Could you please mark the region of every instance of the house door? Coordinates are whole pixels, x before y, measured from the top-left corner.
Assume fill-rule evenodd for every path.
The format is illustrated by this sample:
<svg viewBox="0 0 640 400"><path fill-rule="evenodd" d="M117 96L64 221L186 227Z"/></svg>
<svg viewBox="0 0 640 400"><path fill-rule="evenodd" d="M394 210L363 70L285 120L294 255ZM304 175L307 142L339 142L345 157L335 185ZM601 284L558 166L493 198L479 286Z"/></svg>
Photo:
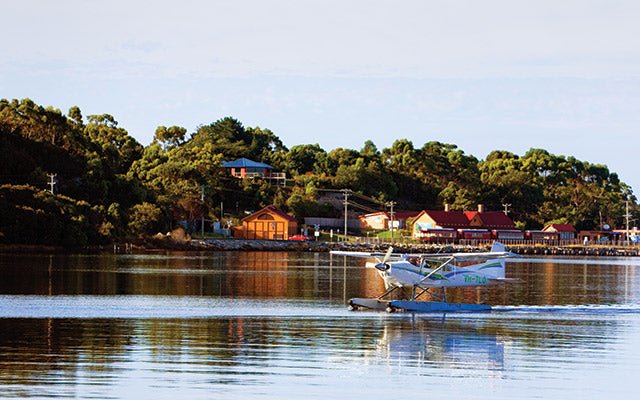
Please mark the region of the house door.
<svg viewBox="0 0 640 400"><path fill-rule="evenodd" d="M265 238L265 234L264 229L265 231L264 223L260 221L257 221L253 223L252 237L248 238L255 239L263 239Z"/></svg>

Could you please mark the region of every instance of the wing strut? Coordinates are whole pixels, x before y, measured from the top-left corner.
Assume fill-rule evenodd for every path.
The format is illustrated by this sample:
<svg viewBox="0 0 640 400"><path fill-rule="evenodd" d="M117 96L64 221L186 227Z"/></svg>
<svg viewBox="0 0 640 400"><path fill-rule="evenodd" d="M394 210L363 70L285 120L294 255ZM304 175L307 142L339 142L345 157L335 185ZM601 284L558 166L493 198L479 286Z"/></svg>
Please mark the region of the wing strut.
<svg viewBox="0 0 640 400"><path fill-rule="evenodd" d="M450 257L450 258L439 266L437 267L428 274L417 283L418 286L423 282L429 278L438 271L440 270L452 262L455 258L456 257Z"/></svg>

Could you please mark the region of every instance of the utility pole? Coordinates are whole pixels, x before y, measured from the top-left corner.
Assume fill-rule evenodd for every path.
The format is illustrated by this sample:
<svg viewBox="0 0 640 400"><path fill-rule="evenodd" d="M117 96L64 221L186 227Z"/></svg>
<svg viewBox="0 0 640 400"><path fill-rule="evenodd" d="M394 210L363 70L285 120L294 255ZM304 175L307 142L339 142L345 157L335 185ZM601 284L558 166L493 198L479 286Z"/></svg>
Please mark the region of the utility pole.
<svg viewBox="0 0 640 400"><path fill-rule="evenodd" d="M348 211L348 198L352 191L349 189L343 189L341 190L344 196L344 240L346 243L347 239L348 217L347 215Z"/></svg>
<svg viewBox="0 0 640 400"><path fill-rule="evenodd" d="M599 211L599 215L600 227L600 231L604 230L603 229L603 226L602 213L600 208Z"/></svg>
<svg viewBox="0 0 640 400"><path fill-rule="evenodd" d="M508 210L510 206L511 208L511 204L509 203L504 203L502 204L504 208L504 214L507 215L508 215Z"/></svg>
<svg viewBox="0 0 640 400"><path fill-rule="evenodd" d="M625 203L626 203L625 220L626 218L626 227L625 236L626 236L625 240L628 241L629 241L629 220L630 216L629 209L629 203L628 198Z"/></svg>
<svg viewBox="0 0 640 400"><path fill-rule="evenodd" d="M391 234L391 238L393 241L394 233L394 207L396 203L397 202L391 201L387 203L386 203L390 208L390 218L391 228L390 226Z"/></svg>
<svg viewBox="0 0 640 400"><path fill-rule="evenodd" d="M221 213L220 222L220 228L223 229L224 210L224 205L223 201L221 201L220 206Z"/></svg>
<svg viewBox="0 0 640 400"><path fill-rule="evenodd" d="M49 185L50 183L50 190L51 194L54 194L54 189L56 182L57 184L57 180L56 178L57 174L53 173L46 174L50 177L50 180Z"/></svg>
<svg viewBox="0 0 640 400"><path fill-rule="evenodd" d="M203 184L201 187L201 200L202 204L201 223L201 236L203 240L204 238L204 212L205 206L204 208L205 192L205 187Z"/></svg>

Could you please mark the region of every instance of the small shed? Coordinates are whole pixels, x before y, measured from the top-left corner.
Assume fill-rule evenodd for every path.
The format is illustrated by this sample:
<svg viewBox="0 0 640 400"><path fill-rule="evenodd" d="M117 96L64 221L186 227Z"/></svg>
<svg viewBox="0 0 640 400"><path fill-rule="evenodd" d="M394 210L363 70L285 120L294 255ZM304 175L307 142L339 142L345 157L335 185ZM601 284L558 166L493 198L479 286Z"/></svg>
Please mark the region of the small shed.
<svg viewBox="0 0 640 400"><path fill-rule="evenodd" d="M296 235L298 229L297 220L288 214L271 205L264 208L242 219L242 226L234 229L234 237L245 239L268 240L286 240L291 236Z"/></svg>
<svg viewBox="0 0 640 400"><path fill-rule="evenodd" d="M577 232L573 225L569 224L547 224L543 229L544 232L558 232L560 240L572 239L576 239Z"/></svg>

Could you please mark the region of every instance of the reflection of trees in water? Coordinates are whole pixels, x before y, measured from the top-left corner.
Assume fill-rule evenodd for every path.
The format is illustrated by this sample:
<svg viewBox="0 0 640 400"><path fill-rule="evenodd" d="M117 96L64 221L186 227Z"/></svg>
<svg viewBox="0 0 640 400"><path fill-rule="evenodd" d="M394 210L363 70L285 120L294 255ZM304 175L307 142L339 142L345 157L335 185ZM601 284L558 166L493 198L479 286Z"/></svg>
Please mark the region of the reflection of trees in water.
<svg viewBox="0 0 640 400"><path fill-rule="evenodd" d="M125 332L131 332L131 323L124 320L92 320L42 319L0 319L0 385L25 385L42 384L48 379L53 379L61 382L67 380L72 381L77 380L79 375L86 374L104 376L114 372L116 368L113 363L126 352L126 348L131 345L131 337ZM80 371L78 367L79 363L83 366Z"/></svg>
<svg viewBox="0 0 640 400"><path fill-rule="evenodd" d="M365 269L363 260L322 254L286 252L175 252L159 255L114 255L108 254L84 256L63 255L49 256L23 255L19 257L0 256L0 294L30 294L163 295L251 297L264 298L292 298L344 300L353 297L375 297L384 292L383 282L374 269ZM447 289L448 299L453 302L462 302L512 305L519 304L593 304L631 302L638 299L639 290L636 275L636 268L616 265L587 265L576 259L574 264L562 263L507 263L507 276L521 279L523 283L496 287Z"/></svg>
<svg viewBox="0 0 640 400"><path fill-rule="evenodd" d="M90 319L0 319L0 384L16 396L43 396L56 385L55 393L74 394L74 385L93 385L97 394L136 371L137 380L175 379L180 381L180 374L194 374L205 385L252 380L259 383L266 375L306 371L310 374L342 364L362 366L383 364L407 368L471 369L498 372L508 366L514 348L535 354L561 354L565 357L579 357L583 350L591 352L606 348L618 329L616 320L606 319L531 317L445 317L429 315L409 317L382 314L377 316L300 318L282 317L239 317L204 319L150 319L146 320ZM569 354L564 354L569 348L574 350Z"/></svg>
<svg viewBox="0 0 640 400"><path fill-rule="evenodd" d="M504 300L493 304L562 305L628 303L630 299L628 293L626 282L635 277L635 269L617 265L597 265L581 263L577 258L574 263L555 263L551 260L547 263L516 263L508 264L507 270L512 276L522 279L522 283L514 285L507 285L502 290ZM500 298L491 298L491 301L498 300Z"/></svg>

